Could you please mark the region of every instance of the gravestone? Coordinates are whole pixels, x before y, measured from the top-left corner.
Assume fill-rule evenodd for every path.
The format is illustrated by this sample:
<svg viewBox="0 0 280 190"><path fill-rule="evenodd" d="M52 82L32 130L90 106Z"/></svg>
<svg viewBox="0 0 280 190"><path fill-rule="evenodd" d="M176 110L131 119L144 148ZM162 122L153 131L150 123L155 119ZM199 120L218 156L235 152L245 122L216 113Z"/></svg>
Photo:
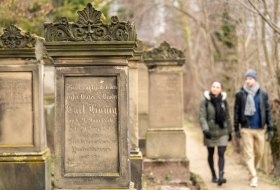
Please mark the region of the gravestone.
<svg viewBox="0 0 280 190"><path fill-rule="evenodd" d="M45 35L46 41L45 46L50 57L54 60L56 84L55 111L55 160L54 189L65 189L69 190L80 189L133 189L133 184L130 179L130 167L128 141L128 59L133 56L133 50L135 46L136 36L134 26L129 23L119 21L117 17L111 17L111 24L106 24L101 21L101 12L94 9L90 3L82 11L78 11L78 19L76 23L68 22L67 18L63 17L56 22L45 24Z"/></svg>
<svg viewBox="0 0 280 190"><path fill-rule="evenodd" d="M148 128L149 119L148 116L148 94L149 90L148 81L148 69L146 64L142 61L138 63L138 98L138 111L139 139L139 146L143 155L145 155L146 134L146 132Z"/></svg>
<svg viewBox="0 0 280 190"><path fill-rule="evenodd" d="M142 189L142 154L139 148L139 137L138 114L138 65L141 61L143 52L142 47L142 43L139 41L137 41L136 46L134 50L134 55L133 57L129 59L129 110L130 108L129 114L129 118L130 126L129 124L130 144L130 149L131 171L131 178L132 182L134 182L136 190L137 189L138 190Z"/></svg>
<svg viewBox="0 0 280 190"><path fill-rule="evenodd" d="M45 119L47 134L47 143L51 153L53 154L54 152L54 121L55 117L54 112L54 85L54 68L53 64L48 64L46 60L44 60L44 105L45 115Z"/></svg>
<svg viewBox="0 0 280 190"><path fill-rule="evenodd" d="M147 158L162 161L167 169L171 165L178 166L176 170L177 174L181 169L184 174L176 177L186 181L189 175L188 166L188 161L186 153L186 135L183 126L183 66L185 59L183 52L172 47L166 42L162 42L160 46L149 51L144 52L144 60L149 69L149 127L146 134L146 154ZM152 161L145 161L144 166L147 168L151 167L155 170L154 166L155 161L151 160Z"/></svg>
<svg viewBox="0 0 280 190"><path fill-rule="evenodd" d="M5 28L0 36L0 120L0 189L7 190L50 190L49 161L49 151L46 145L46 131L44 123L43 98L43 66L41 63L41 58L42 40L35 36L24 32L19 28L11 24L9 27Z"/></svg>

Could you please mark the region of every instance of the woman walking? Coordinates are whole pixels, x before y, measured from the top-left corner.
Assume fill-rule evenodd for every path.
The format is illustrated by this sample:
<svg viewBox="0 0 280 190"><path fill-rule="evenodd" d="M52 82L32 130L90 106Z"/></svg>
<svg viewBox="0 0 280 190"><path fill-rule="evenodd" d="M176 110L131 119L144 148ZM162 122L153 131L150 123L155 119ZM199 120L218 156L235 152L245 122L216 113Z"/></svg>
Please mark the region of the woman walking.
<svg viewBox="0 0 280 190"><path fill-rule="evenodd" d="M203 99L200 105L200 124L203 132L204 138L204 144L207 148L208 152L208 161L209 165L212 175L212 182L218 184L219 186L226 182L226 179L224 177L224 168L225 160L224 156L227 146L228 142L232 140L231 132L232 132L230 120L228 104L226 98L227 97L226 93L222 91L222 86L220 82L214 82L211 87L210 91L205 91ZM218 162L219 174L218 179L215 171L214 162L214 156L215 146L218 150Z"/></svg>

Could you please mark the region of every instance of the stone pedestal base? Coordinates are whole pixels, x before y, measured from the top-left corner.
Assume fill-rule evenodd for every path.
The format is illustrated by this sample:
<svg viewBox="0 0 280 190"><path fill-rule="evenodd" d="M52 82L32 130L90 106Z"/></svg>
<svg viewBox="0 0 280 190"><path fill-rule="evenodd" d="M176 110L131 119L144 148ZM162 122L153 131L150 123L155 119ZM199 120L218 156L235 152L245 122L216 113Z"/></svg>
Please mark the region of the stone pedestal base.
<svg viewBox="0 0 280 190"><path fill-rule="evenodd" d="M159 128L161 129L156 129L152 128L154 129L148 129L147 133L146 144L146 154L147 158L152 159L185 159L186 157L186 135L184 130L180 128L171 128L165 129Z"/></svg>
<svg viewBox="0 0 280 190"><path fill-rule="evenodd" d="M189 165L189 161L187 159L181 160L153 160L145 159L144 162L144 176L148 176L153 178L155 177L158 178L153 180L164 182L165 182L188 183L190 179Z"/></svg>
<svg viewBox="0 0 280 190"><path fill-rule="evenodd" d="M7 190L51 190L50 184L49 157L49 150L38 153L18 153L14 154L6 153L0 153L0 189Z"/></svg>
<svg viewBox="0 0 280 190"><path fill-rule="evenodd" d="M133 183L131 183L131 186L133 187L129 188L97 188L99 189L93 188L95 189L90 188L90 189L89 188L83 189L85 188L80 189L79 187L79 190L136 190L138 189L135 189ZM68 189L61 188L57 189L59 188L55 188L52 190L77 190L77 188L73 189L72 189L66 188Z"/></svg>
<svg viewBox="0 0 280 190"><path fill-rule="evenodd" d="M134 188L138 190L141 190L142 188L142 173L143 163L143 159L142 155L140 151L135 151L137 152L132 152L130 153L131 169L131 180L134 184Z"/></svg>
<svg viewBox="0 0 280 190"><path fill-rule="evenodd" d="M86 188L88 189L78 189L81 190L137 190L134 188L125 189L121 188L122 189L118 188L109 189L105 188L99 189L101 188L97 189L90 189ZM78 190L76 189L70 189L66 188L68 189L53 189L56 190Z"/></svg>
<svg viewBox="0 0 280 190"><path fill-rule="evenodd" d="M99 189L101 188L97 189L90 189L86 188L88 189L78 189L81 190L137 190L134 188L125 189L121 188L122 189L118 188L109 189L105 188ZM78 190L76 189L70 189L66 188L68 189L53 189L56 190Z"/></svg>

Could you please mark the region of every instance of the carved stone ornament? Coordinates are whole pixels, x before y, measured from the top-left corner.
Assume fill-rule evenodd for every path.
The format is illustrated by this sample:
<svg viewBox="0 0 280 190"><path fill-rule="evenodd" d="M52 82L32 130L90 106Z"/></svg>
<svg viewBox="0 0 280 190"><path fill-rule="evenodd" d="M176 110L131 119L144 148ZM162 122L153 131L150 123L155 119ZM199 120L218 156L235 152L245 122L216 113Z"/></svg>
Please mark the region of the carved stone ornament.
<svg viewBox="0 0 280 190"><path fill-rule="evenodd" d="M0 48L34 48L35 46L36 40L34 36L32 36L29 32L25 33L19 28L14 25L10 25L9 27L3 29L3 33L4 34L0 35Z"/></svg>
<svg viewBox="0 0 280 190"><path fill-rule="evenodd" d="M155 48L149 51L145 51L144 54L144 59L162 60L170 60L185 59L185 56L183 52L182 51L175 48L173 48L165 41L163 42L162 42L158 48Z"/></svg>
<svg viewBox="0 0 280 190"><path fill-rule="evenodd" d="M86 7L82 11L78 11L78 21L74 23L68 21L66 17L61 17L57 22L51 23L45 23L45 39L50 42L55 41L135 41L136 35L134 26L130 23L120 22L117 16L111 17L111 24L106 24L102 22L101 17L101 12L93 8L92 4L88 3Z"/></svg>
<svg viewBox="0 0 280 190"><path fill-rule="evenodd" d="M138 51L143 51L143 46L144 46L142 41L138 40L136 40L136 45L135 50Z"/></svg>

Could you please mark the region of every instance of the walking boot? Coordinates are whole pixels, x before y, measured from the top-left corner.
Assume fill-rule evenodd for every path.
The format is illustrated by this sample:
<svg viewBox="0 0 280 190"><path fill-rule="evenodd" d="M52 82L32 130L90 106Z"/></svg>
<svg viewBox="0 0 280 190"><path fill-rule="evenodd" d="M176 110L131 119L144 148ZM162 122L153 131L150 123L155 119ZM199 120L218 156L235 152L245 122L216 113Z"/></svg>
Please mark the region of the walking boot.
<svg viewBox="0 0 280 190"><path fill-rule="evenodd" d="M215 171L212 171L212 183L218 183L218 179Z"/></svg>
<svg viewBox="0 0 280 190"><path fill-rule="evenodd" d="M218 178L216 176L212 176L212 183L218 183Z"/></svg>
<svg viewBox="0 0 280 190"><path fill-rule="evenodd" d="M226 183L226 179L224 177L224 173L225 172L221 171L219 173L218 186L220 186L224 183Z"/></svg>
<svg viewBox="0 0 280 190"><path fill-rule="evenodd" d="M257 187L258 185L258 178L256 176L252 178L251 181L250 186L253 187Z"/></svg>

